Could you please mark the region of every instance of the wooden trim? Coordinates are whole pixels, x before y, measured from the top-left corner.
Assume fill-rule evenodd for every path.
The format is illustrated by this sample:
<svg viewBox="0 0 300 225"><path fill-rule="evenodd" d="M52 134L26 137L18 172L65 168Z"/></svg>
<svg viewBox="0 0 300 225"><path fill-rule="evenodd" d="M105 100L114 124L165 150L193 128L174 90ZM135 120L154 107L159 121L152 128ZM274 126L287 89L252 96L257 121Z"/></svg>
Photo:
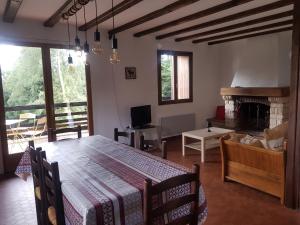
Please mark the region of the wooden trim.
<svg viewBox="0 0 300 225"><path fill-rule="evenodd" d="M94 135L94 128L93 111L92 93L91 82L91 78L90 65L88 64L85 65L86 80L87 98L87 109L88 115L87 113L88 119L88 127L89 135Z"/></svg>
<svg viewBox="0 0 300 225"><path fill-rule="evenodd" d="M42 50L43 73L44 79L44 86L46 111L47 123L47 128L50 129L56 129L55 120L55 111L53 93L52 73L51 64L50 48L48 47L43 47ZM48 134L48 140L49 142L54 141L52 136Z"/></svg>
<svg viewBox="0 0 300 225"><path fill-rule="evenodd" d="M4 170L6 173L7 167L9 167L7 158L8 156L8 149L7 138L5 116L5 107L3 89L2 79L1 64L0 67L0 135L1 153L3 157L3 164Z"/></svg>
<svg viewBox="0 0 300 225"><path fill-rule="evenodd" d="M158 104L161 105L185 103L193 102L193 53L191 52L178 51L162 50L157 50L157 59L158 79ZM162 93L161 78L161 55L163 54L169 54L174 56L174 69L175 95L175 100L163 101L161 97ZM178 88L177 81L178 83L177 74L177 56L188 56L189 58L189 70L190 74L189 79L189 88L190 86L189 93L190 97L187 99L178 99Z"/></svg>
<svg viewBox="0 0 300 225"><path fill-rule="evenodd" d="M5 22L12 23L14 22L18 11L23 1L24 0L7 0L3 16L3 21Z"/></svg>
<svg viewBox="0 0 300 225"><path fill-rule="evenodd" d="M254 37L266 35L270 34L283 32L285 31L289 31L293 29L293 26L290 27L277 29L264 32L261 32L253 34L241 36L236 37L222 40L209 42L208 41L208 45L213 45L222 43L229 42L237 40L245 39Z"/></svg>
<svg viewBox="0 0 300 225"><path fill-rule="evenodd" d="M52 27L59 22L62 17L62 14L67 11L67 9L71 7L74 1L72 0L67 0L53 15L44 22L44 26L47 27Z"/></svg>
<svg viewBox="0 0 300 225"><path fill-rule="evenodd" d="M234 1L231 1L217 5L207 9L198 12L169 22L151 28L134 34L135 37L139 37L165 29L175 26L201 18L207 16L226 10L237 6L243 4L244 4L249 2L253 0L238 0Z"/></svg>
<svg viewBox="0 0 300 225"><path fill-rule="evenodd" d="M192 43L201 43L215 40L220 39L231 37L244 34L260 31L261 31L274 28L290 25L293 25L293 20L286 20L288 21L284 21L270 24L262 26L251 28L246 29L228 33L223 34L206 38L194 40L193 39Z"/></svg>
<svg viewBox="0 0 300 225"><path fill-rule="evenodd" d="M273 88L271 87L247 87L243 88L221 88L220 94L222 95L220 96L253 96L260 97L258 96L277 97L285 97L289 96L290 92L290 88L288 87Z"/></svg>
<svg viewBox="0 0 300 225"><path fill-rule="evenodd" d="M113 17L126 10L139 3L144 0L124 0L115 6L113 11L110 9L105 12L94 19L79 27L80 32L81 31L85 31Z"/></svg>
<svg viewBox="0 0 300 225"><path fill-rule="evenodd" d="M279 19L291 16L293 16L293 10L292 10L285 12L276 14L269 16L264 17L248 21L236 24L223 27L216 29L211 30L190 35L174 39L177 42L183 41L199 37L210 35L222 32L224 32L235 29L246 27L251 25L255 25L261 23Z"/></svg>
<svg viewBox="0 0 300 225"><path fill-rule="evenodd" d="M293 4L293 0L282 0L262 6L248 10L238 13L227 16L214 20L203 23L185 28L174 31L157 36L156 39L162 39L177 35L188 32L194 31L200 29L209 27L236 20L254 15L269 11L276 9Z"/></svg>
<svg viewBox="0 0 300 225"><path fill-rule="evenodd" d="M287 157L286 178L285 205L290 208L299 209L300 207L300 138L299 140L300 134L300 1L295 1L294 14L294 25L292 41L292 48L291 71L291 91L289 111L289 127L288 146Z"/></svg>
<svg viewBox="0 0 300 225"><path fill-rule="evenodd" d="M131 28L147 22L157 18L175 11L189 5L199 1L200 0L179 0L162 8L153 12L147 14L143 16L125 24L118 27L109 31L109 35L111 36L114 34L127 30Z"/></svg>

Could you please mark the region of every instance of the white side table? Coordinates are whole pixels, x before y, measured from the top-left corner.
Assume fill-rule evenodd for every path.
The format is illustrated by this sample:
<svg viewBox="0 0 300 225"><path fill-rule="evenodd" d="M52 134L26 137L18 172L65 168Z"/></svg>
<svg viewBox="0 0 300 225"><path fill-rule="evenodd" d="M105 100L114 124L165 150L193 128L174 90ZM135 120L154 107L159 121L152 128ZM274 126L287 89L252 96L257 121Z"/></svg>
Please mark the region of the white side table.
<svg viewBox="0 0 300 225"><path fill-rule="evenodd" d="M185 155L185 149L186 147L200 151L201 151L201 163L205 162L205 150L215 148L219 146L219 141L218 139L224 135L227 134L234 132L234 130L224 129L222 128L212 127L210 128L211 132L210 131L209 133L207 128L198 130L190 131L182 133L182 153L184 157ZM188 144L187 142L187 138L191 138L196 140L198 141Z"/></svg>

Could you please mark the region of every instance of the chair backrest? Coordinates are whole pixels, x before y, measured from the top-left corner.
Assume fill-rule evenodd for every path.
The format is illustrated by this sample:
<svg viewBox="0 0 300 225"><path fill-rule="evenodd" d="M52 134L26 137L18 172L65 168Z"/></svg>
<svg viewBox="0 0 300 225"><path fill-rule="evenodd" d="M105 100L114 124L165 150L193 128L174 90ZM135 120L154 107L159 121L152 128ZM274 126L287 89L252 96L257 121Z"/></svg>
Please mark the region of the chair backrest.
<svg viewBox="0 0 300 225"><path fill-rule="evenodd" d="M36 114L30 113L21 113L23 114L19 114L20 123L19 121L18 126L21 126L22 121L26 120L27 122L30 121L31 121L34 127L36 120Z"/></svg>
<svg viewBox="0 0 300 225"><path fill-rule="evenodd" d="M59 225L65 225L64 209L63 204L63 200L62 195L60 178L58 164L59 163L55 162L50 163L46 160L44 151L40 152L40 154L42 161L42 178L43 186L45 193L45 206L49 211L49 207L53 207L55 209L56 219L56 224ZM50 222L47 215L48 222L47 220L47 224L51 223Z"/></svg>
<svg viewBox="0 0 300 225"><path fill-rule="evenodd" d="M42 117L38 119L37 118L35 130L42 130L43 132L47 130L47 117L43 116L45 117Z"/></svg>
<svg viewBox="0 0 300 225"><path fill-rule="evenodd" d="M57 134L68 133L75 132L77 133L77 137L80 138L82 137L82 129L80 125L79 125L75 127L72 127L56 129L49 128L48 131L49 132L51 137L52 137L52 140L56 140L56 136Z"/></svg>
<svg viewBox="0 0 300 225"><path fill-rule="evenodd" d="M183 216L167 223L166 225L176 224L177 225L184 225L188 224L193 225L197 225L198 220L199 190L199 165L194 164L193 169L193 173L190 173L174 177L152 186L152 180L146 178L144 185L144 204L143 208L144 212L144 225L153 225L153 221L158 218L162 218L165 214L182 206L189 204L191 205L190 212ZM155 208L153 208L153 196L158 196L172 188L177 188L181 185L187 184L191 182L191 193L187 193L187 194L178 198L173 199L167 202L162 204Z"/></svg>
<svg viewBox="0 0 300 225"><path fill-rule="evenodd" d="M41 160L39 156L39 155L43 148L39 148L35 149L33 141L29 141L29 147L31 166L32 173L34 188L34 192L36 207L37 221L39 225L42 224L44 208L43 200L42 195L43 191L42 178L42 173Z"/></svg>
<svg viewBox="0 0 300 225"><path fill-rule="evenodd" d="M160 147L161 152L161 156L163 159L167 159L167 154L166 143L167 145L166 141L162 141L161 144L157 142L159 141L157 140L145 140L144 135L141 135L140 138L140 150L146 150L147 147L145 146L157 146L158 148Z"/></svg>
<svg viewBox="0 0 300 225"><path fill-rule="evenodd" d="M119 141L119 137L124 137L129 139L129 145L132 147L134 147L135 143L134 145L135 142L134 133L132 132L119 131L118 128L114 128L114 140L118 142Z"/></svg>
<svg viewBox="0 0 300 225"><path fill-rule="evenodd" d="M30 113L21 113L23 114L19 114L19 119L36 119L36 114Z"/></svg>

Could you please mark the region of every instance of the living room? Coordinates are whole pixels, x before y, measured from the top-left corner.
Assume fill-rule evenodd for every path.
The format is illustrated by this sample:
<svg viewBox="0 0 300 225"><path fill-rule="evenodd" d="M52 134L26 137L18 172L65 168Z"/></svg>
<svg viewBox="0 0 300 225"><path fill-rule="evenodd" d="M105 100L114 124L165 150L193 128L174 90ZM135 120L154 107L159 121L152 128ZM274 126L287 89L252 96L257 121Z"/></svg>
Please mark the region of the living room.
<svg viewBox="0 0 300 225"><path fill-rule="evenodd" d="M118 40L117 51L121 61L116 64L110 64L112 42L109 38L108 31L169 5L178 1L142 1L107 20L99 23L103 51L100 55L90 54L86 55L90 79L88 110L93 120L87 125L94 128L92 134L114 139L114 128L124 131L131 125L131 108L137 106L151 105L151 124L159 126L166 120L169 127L161 127L162 136L166 141L169 160L190 168L195 163L201 164L200 175L207 201L209 215L205 224L269 224L278 222L274 224L300 224L299 213L289 208L296 209L298 205L294 200L297 195L296 183L300 180L294 177L300 172L294 168L292 162L298 162L295 156L284 162L294 174L286 178L291 186L287 189L294 194L288 193L285 204L281 204L279 198L236 182L222 182L221 171L222 164L220 148L205 152L206 161L201 163L201 152L188 149L185 157L182 156L181 133L192 130L207 129L208 124L207 119L215 118L218 105L224 107L224 124L212 123L211 126L217 126L257 136L262 137L264 128L273 128L281 123L271 124L270 109L267 126L257 129L242 129L232 126L232 121L238 118L230 118L230 109L226 106L226 102L244 94L221 94L221 88L255 88L264 88L268 91L272 88L285 89L293 85L298 85L291 73L296 68L297 54L297 41L293 41L293 31L289 23L279 26L279 31L258 36L252 31L248 32L246 37L220 43L206 44L214 39L193 44L192 39L174 42L174 38L223 28L270 16L293 11L295 2L269 0L237 1L236 5L210 14L206 12L203 17L140 37L135 37L134 34L200 11L232 1L219 1L194 1L188 5L151 20L115 34ZM85 32L76 30L75 16L70 17L69 32L68 38L67 22L63 19L53 27L46 27L42 24L65 2L58 0L54 2L40 3L24 0L13 23L0 22L0 45L30 46L41 48L43 58L47 54L45 49L63 45L67 47L74 44L74 39L77 33L83 45L87 41L93 48L95 26ZM171 51L170 55L177 52L192 53L192 68L190 75L189 102L173 102L174 104L160 104L162 97L159 81L159 51ZM157 40L156 36L215 20L278 2L283 5L270 8L233 20ZM85 21L93 20L95 16L94 0L86 6L87 13L84 21L83 9L78 11L79 26L85 25ZM285 105L295 104L295 86L287 94L284 90ZM292 14L287 14L275 20L258 24L265 26L271 23L281 23L293 19ZM99 15L110 10L111 1L101 0L99 4ZM0 157L0 170L1 174L7 171L5 163L7 157L2 146ZM297 141L290 147L287 139L290 155L298 154ZM263 96L270 106L269 97L281 97L276 95L263 95L253 93L255 99ZM12 180L10 189L25 183L20 180ZM127 77L126 68L134 68L134 77ZM2 17L4 15L6 0L0 5ZM0 215L8 215L7 210L0 207ZM0 186L4 187L9 184L4 178ZM282 123L291 120L288 116L281 119ZM289 115L300 113L291 109ZM233 115L239 104L236 104L231 113ZM254 25L246 26L242 28L252 29ZM235 38L240 35L236 34L228 37ZM267 208L266 212L261 212L262 207ZM116 6L123 1L114 1ZM299 122L293 119L296 127ZM260 29L265 32L270 29ZM249 92L243 96L249 97ZM289 106L283 110L289 111ZM30 192L32 187L26 187ZM222 36L227 33L219 32ZM7 192L2 192L1 197Z"/></svg>

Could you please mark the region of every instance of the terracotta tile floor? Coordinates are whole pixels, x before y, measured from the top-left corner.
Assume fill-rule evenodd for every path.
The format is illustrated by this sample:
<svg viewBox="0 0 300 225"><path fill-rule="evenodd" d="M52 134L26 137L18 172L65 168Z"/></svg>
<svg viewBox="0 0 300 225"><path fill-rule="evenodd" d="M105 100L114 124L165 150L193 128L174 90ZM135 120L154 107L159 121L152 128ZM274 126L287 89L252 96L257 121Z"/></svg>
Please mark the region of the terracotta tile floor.
<svg viewBox="0 0 300 225"><path fill-rule="evenodd" d="M221 174L220 154L218 149L209 151L206 156L207 161L204 165L200 163L200 152L188 150L185 159L181 155L181 145L180 138L176 138L168 141L168 158L171 160L191 168L193 163L197 163L201 164L201 178L208 202L209 212L208 218L205 225L300 225L300 212L298 212L284 208L280 203L279 199L239 184L231 182L223 183L220 178ZM0 180L0 225L36 225L35 209L32 186L32 180L25 182L15 177L10 177Z"/></svg>

